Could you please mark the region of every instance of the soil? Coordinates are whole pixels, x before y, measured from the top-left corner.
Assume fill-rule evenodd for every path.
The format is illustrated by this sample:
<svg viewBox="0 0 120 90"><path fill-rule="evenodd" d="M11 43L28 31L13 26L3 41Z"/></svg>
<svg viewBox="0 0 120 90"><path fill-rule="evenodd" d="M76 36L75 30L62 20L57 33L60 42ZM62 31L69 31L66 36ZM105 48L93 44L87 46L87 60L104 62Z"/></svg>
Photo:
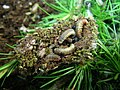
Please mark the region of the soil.
<svg viewBox="0 0 120 90"><path fill-rule="evenodd" d="M53 10L43 3L42 0L8 0L10 1L6 0L0 0L0 52L8 52L12 49L5 45L8 44L12 45L19 39L14 37L20 35L19 30L22 25L26 26L24 27L29 27L30 24L36 23L40 21L42 17L46 16L46 15L43 11L39 10L36 12L39 17L41 18L35 18L35 21L34 21L31 19L32 15L26 15L27 12L30 12L30 8L32 8L32 6L36 3L37 3L44 9L50 13L54 11ZM46 1L50 2L53 0L48 0Z"/></svg>
<svg viewBox="0 0 120 90"><path fill-rule="evenodd" d="M49 7L41 0L0 0L0 52L5 53L7 53L13 50L12 48L8 47L8 45L6 44L13 45L20 39L15 37L20 35L20 29L22 26L29 27L31 27L28 25L38 23L42 18L46 16L46 14L41 10L37 10L35 13L27 15L28 14L25 14L30 12L32 7L37 3L38 4L49 13L51 13L55 11ZM37 90L34 87L29 84L31 82L27 82L30 80L25 80L18 77L17 76L15 72L15 74L13 73L10 77L6 79L4 86L1 88L0 89L0 90L4 89L2 90ZM0 61L0 66L7 62L8 61ZM34 18L35 20L32 19L32 18L34 14L37 14L38 17ZM46 0L48 3L52 2L52 0ZM3 80L0 80L0 84L1 82ZM0 58L2 57L4 56L0 56Z"/></svg>

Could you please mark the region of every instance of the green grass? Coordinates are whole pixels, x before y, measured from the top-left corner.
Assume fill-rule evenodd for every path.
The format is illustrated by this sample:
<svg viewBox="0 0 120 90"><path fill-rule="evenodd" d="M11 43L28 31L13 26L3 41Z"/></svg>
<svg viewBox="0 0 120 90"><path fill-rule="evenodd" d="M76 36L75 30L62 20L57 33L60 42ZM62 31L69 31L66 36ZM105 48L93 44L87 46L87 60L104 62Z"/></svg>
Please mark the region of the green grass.
<svg viewBox="0 0 120 90"><path fill-rule="evenodd" d="M3 85L5 80L15 69L18 64L18 61L17 60L13 60L7 63L2 66L0 66L0 79L3 78L4 78L1 84L2 87Z"/></svg>
<svg viewBox="0 0 120 90"><path fill-rule="evenodd" d="M40 7L38 8L44 11L48 16L47 16L41 19L43 20L41 21L37 24L32 24L32 26L34 26L38 28L42 28L40 27L45 28L50 27L56 22L58 21L56 20L64 20L69 19L75 15L79 13L80 12L76 12L77 8L75 7L77 0L55 0L55 4L50 3L46 2L46 0L44 0L42 1L46 3L44 4L46 4L50 7L55 10L52 14L50 14L44 10Z"/></svg>
<svg viewBox="0 0 120 90"><path fill-rule="evenodd" d="M100 76L98 77L99 79L97 83L98 85L98 87L102 88L103 83L105 87L106 84L107 90L111 90L120 88L120 84L119 87L115 87L115 86L119 81L120 77L119 79L120 71L120 39L118 35L119 31L118 31L120 24L119 18L120 12L120 3L116 1L107 0L107 5L103 8L103 12L99 12L100 13L102 13L100 14L93 14L96 16L96 20L98 24L99 28L98 27L99 31L99 35L98 44L99 47L96 53L97 59L100 62L98 66L100 66L95 69L98 69L100 74L102 73L102 75L106 78L100 78ZM109 82L116 82L115 84L111 83ZM100 9L99 11L101 10L100 8L96 7L96 8ZM94 9L93 12L95 13ZM101 17L101 14L103 15ZM101 90L100 88L99 90Z"/></svg>
<svg viewBox="0 0 120 90"><path fill-rule="evenodd" d="M0 62L3 61L8 63L3 64L5 65L0 66L0 81L3 77L3 80L1 84L2 87L4 83L4 81L5 81L8 76L9 78L9 76L16 68L19 63L15 58L14 60L13 53L11 52L7 53L0 53L0 56L3 56L0 58ZM12 46L8 44L6 44L7 46L13 49L15 48L15 45Z"/></svg>

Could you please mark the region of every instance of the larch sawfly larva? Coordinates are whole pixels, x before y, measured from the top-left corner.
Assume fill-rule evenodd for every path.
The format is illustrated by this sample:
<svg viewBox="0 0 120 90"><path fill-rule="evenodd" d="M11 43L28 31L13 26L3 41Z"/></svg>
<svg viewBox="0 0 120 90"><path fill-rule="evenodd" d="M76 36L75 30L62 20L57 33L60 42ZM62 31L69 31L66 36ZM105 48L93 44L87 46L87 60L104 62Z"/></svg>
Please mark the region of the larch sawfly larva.
<svg viewBox="0 0 120 90"><path fill-rule="evenodd" d="M59 38L58 42L60 43L58 44L62 44L65 39L72 35L75 35L76 34L74 30L73 29L69 29L64 32L62 34Z"/></svg>
<svg viewBox="0 0 120 90"><path fill-rule="evenodd" d="M56 48L54 49L54 53L59 54L67 55L68 54L72 53L75 49L75 48L74 44L71 44L70 47L64 48Z"/></svg>
<svg viewBox="0 0 120 90"><path fill-rule="evenodd" d="M76 36L79 38L83 37L82 36L82 30L84 25L88 23L89 22L85 19L81 19L83 20L78 20L76 23L76 31L75 29L76 33Z"/></svg>
<svg viewBox="0 0 120 90"><path fill-rule="evenodd" d="M61 59L60 56L53 53L52 53L48 55L47 55L45 59L47 62L51 61L55 62L53 61L59 61Z"/></svg>

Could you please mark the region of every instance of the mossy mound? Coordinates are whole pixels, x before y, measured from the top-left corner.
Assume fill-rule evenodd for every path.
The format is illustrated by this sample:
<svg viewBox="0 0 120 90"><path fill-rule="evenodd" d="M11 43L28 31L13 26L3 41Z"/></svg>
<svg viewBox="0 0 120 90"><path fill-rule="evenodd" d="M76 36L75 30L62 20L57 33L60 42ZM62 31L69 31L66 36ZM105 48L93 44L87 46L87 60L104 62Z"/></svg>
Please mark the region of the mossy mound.
<svg viewBox="0 0 120 90"><path fill-rule="evenodd" d="M45 72L51 70L55 69L63 63L68 63L68 64L72 63L76 63L84 65L86 61L88 61L93 60L93 56L91 52L93 50L96 48L96 40L98 32L97 31L97 27L94 20L93 20L89 18L87 19L83 17L81 17L76 20L68 20L58 21L58 23L54 24L53 27L49 28L42 29L36 30L36 32L32 34L27 35L26 37L18 41L17 46L15 49L15 59L16 57L19 61L20 62L19 67L19 72L23 75L31 75L35 73L37 73L38 70L45 71ZM60 41L60 40L62 40L61 44Z"/></svg>

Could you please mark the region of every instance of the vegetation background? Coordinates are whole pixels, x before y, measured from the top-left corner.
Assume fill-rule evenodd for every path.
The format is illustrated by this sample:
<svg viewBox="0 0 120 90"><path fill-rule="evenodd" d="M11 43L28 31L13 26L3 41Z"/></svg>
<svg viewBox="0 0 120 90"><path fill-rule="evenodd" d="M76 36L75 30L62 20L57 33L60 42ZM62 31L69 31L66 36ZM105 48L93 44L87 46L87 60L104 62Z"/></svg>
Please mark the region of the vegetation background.
<svg viewBox="0 0 120 90"><path fill-rule="evenodd" d="M27 84L27 88L24 88L24 90L34 90L32 89L39 90L67 90L65 89L77 90L120 90L120 1L118 0L104 0L102 5L100 0L85 0L87 1L91 3L91 5L90 10L98 26L98 31L99 33L97 41L97 49L93 52L95 59L93 62L87 62L87 64L83 66L76 65L72 65L72 64L66 67L62 67L56 70L52 71L47 75L41 76L42 75L37 75L33 77L29 77L26 79L22 78L21 82L25 80ZM84 0L55 0L55 3L49 3L44 0L41 0L47 5L54 10L54 12L50 13L45 10L39 5L38 8L44 12L47 16L43 17L41 21L40 22L35 24L32 24L28 27L41 28L41 27L46 28L51 26L58 20L56 19L63 20L69 19L75 16L85 15L83 16L87 17L88 13L87 14L88 7L87 9L84 3L86 1ZM1 51L0 55L5 57L0 58L1 63L4 60L8 60L9 62L6 63L5 64L0 66L0 68L1 88L5 88L7 87L6 82L10 83L9 79L5 79L11 77L11 73L16 70L15 69L19 63L16 59L11 61L10 62L9 60L9 56L12 55L11 52L7 53L2 53ZM22 36L18 36L23 38L27 33L20 31ZM16 46L7 44L10 48L14 48ZM78 4L78 1L82 2ZM33 31L33 29L30 30ZM31 81L26 81L29 80ZM7 89L10 90L12 89Z"/></svg>

